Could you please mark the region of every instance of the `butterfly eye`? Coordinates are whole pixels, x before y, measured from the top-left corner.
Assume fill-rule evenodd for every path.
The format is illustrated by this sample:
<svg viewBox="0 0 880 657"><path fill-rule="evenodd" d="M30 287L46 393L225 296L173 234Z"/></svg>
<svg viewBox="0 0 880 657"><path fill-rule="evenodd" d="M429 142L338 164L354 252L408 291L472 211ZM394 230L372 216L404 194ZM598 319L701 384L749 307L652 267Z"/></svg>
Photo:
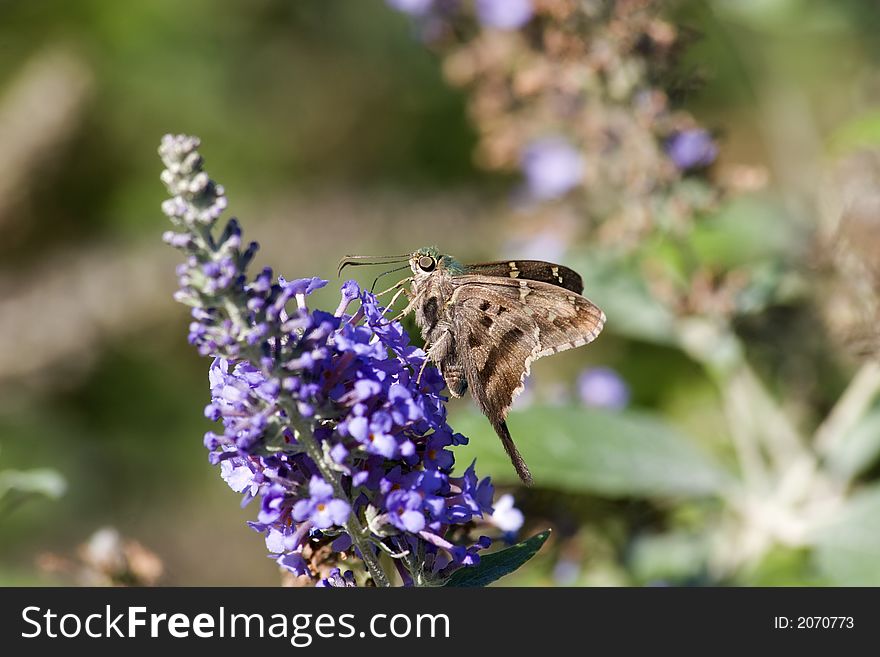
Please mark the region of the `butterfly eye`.
<svg viewBox="0 0 880 657"><path fill-rule="evenodd" d="M418 265L421 270L428 272L433 271L436 265L434 258L427 256L421 256L418 261Z"/></svg>

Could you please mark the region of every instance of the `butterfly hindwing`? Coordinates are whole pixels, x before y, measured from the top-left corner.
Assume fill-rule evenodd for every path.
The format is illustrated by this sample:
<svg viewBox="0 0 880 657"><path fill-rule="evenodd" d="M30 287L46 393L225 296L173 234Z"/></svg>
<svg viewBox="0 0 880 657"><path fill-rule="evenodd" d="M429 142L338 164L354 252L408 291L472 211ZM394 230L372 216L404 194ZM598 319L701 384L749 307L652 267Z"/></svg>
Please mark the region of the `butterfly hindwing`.
<svg viewBox="0 0 880 657"><path fill-rule="evenodd" d="M513 399L522 390L532 362L540 357L590 342L597 336L604 323L604 314L585 298L543 282L464 275L454 278L453 307L453 331L456 337L455 357L478 404L495 428L523 481L530 481L531 476L510 436L505 420Z"/></svg>
<svg viewBox="0 0 880 657"><path fill-rule="evenodd" d="M563 291L558 287L543 282L471 275L463 275L454 278L453 306L456 314L456 334L468 325L477 322L492 329L487 337L496 341L502 338L501 332L512 323L505 315L511 315L519 320L516 324L529 327L528 333L535 329L535 343L529 355L529 363L538 358L588 344L596 338L604 326L606 316L596 305L581 295ZM479 313L458 317L459 308L474 309ZM492 328L499 319L501 324Z"/></svg>
<svg viewBox="0 0 880 657"><path fill-rule="evenodd" d="M515 312L514 303L503 293L505 289L492 286L464 285L456 291L460 294L454 309L454 329L456 336L456 358L462 365L468 384L484 412L504 416L514 396L518 393L534 354L540 345L538 325L531 316Z"/></svg>

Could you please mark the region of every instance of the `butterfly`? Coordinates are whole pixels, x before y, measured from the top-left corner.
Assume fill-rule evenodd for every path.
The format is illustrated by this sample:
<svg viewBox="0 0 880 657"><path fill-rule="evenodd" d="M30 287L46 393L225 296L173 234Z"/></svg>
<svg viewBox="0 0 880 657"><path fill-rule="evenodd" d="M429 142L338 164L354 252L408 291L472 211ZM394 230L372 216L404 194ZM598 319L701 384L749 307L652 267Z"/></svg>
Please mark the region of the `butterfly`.
<svg viewBox="0 0 880 657"><path fill-rule="evenodd" d="M605 313L583 295L583 284L580 275L565 266L534 260L513 260L465 265L431 246L404 256L388 256L382 261L389 262L405 257L413 274L394 287L410 282L409 301L401 316L414 312L415 321L423 336L428 359L440 369L451 395L461 398L468 390L497 433L520 479L531 486L532 476L509 432L506 419L513 400L523 389L532 363L539 358L589 344L599 335L606 321ZM378 264L360 261L373 258L369 256L346 256L340 263L339 271L348 264Z"/></svg>

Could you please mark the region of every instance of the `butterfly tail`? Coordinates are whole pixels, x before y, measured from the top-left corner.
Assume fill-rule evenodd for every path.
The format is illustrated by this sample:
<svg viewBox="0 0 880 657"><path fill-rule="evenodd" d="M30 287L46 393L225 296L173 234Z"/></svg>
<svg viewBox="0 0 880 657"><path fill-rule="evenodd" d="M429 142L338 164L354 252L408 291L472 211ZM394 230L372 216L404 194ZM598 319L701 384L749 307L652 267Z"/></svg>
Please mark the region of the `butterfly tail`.
<svg viewBox="0 0 880 657"><path fill-rule="evenodd" d="M519 477L525 485L531 486L533 482L532 476L523 458L517 448L510 434L505 421L503 420L497 422L493 422L493 426L501 440L504 447Z"/></svg>

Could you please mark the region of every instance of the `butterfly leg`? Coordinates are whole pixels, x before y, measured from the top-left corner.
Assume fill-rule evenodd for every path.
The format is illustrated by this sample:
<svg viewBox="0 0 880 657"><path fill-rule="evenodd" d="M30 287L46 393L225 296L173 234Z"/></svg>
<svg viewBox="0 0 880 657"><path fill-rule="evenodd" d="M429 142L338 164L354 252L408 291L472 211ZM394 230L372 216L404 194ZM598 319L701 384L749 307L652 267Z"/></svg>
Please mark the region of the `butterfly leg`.
<svg viewBox="0 0 880 657"><path fill-rule="evenodd" d="M401 294L407 294L407 289L403 288L396 293L395 294L386 308L385 307L385 312L391 309Z"/></svg>
<svg viewBox="0 0 880 657"><path fill-rule="evenodd" d="M430 359L426 356L424 360L417 376L416 385L420 385L420 381L423 373ZM427 351L427 344L426 349Z"/></svg>
<svg viewBox="0 0 880 657"><path fill-rule="evenodd" d="M398 315L391 319L384 322L377 323L377 326L387 326L399 320L408 314L414 309L417 302L424 293L420 293L414 296L410 296L409 292L404 287L400 292L405 293L411 301L408 304Z"/></svg>
<svg viewBox="0 0 880 657"><path fill-rule="evenodd" d="M377 299L392 291L411 281L413 277L407 277L398 282L392 286L374 295Z"/></svg>
<svg viewBox="0 0 880 657"><path fill-rule="evenodd" d="M376 326L387 326L392 324L406 315L409 311L410 306L409 305L396 316L385 321L377 322ZM397 292L383 311L383 314L391 310L394 304L401 293L406 293L406 289L402 289Z"/></svg>

